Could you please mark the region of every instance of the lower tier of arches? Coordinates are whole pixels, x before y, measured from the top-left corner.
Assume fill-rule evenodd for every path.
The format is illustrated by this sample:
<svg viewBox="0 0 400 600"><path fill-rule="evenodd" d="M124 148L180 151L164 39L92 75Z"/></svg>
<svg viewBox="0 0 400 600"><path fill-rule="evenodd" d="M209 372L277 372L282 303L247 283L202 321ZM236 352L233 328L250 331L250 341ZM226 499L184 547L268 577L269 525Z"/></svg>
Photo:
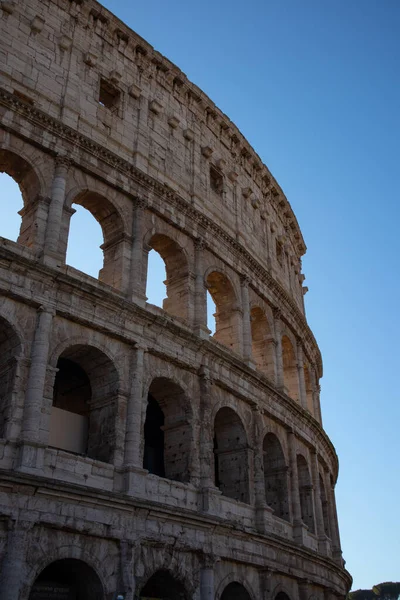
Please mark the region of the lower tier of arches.
<svg viewBox="0 0 400 600"><path fill-rule="evenodd" d="M345 597L351 582L349 574L331 560L325 559L312 552L305 552L298 546L251 534L208 518L194 520L179 510L153 510L143 503L129 504L121 499L114 501L105 493L96 496L77 492L73 487L62 489L55 486L38 485L38 481L25 475L2 478L2 488L9 490L0 497L0 597L4 600L130 600L138 599L181 600L310 600L333 600Z"/></svg>

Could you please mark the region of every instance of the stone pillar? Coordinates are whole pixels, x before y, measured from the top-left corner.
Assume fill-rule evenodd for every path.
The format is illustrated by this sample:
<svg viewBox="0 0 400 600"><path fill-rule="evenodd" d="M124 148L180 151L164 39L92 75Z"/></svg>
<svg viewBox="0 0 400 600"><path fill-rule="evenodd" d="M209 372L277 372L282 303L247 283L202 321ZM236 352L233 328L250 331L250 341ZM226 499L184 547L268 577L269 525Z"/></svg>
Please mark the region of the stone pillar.
<svg viewBox="0 0 400 600"><path fill-rule="evenodd" d="M298 582L299 600L308 600L309 598L309 581L304 579L305 580L299 580Z"/></svg>
<svg viewBox="0 0 400 600"><path fill-rule="evenodd" d="M254 494L256 517L256 527L261 533L265 533L270 527L271 518L273 511L266 503L265 488L264 465L263 444L263 440L261 439L262 419L261 415L257 409L253 409L253 439L255 440L254 461Z"/></svg>
<svg viewBox="0 0 400 600"><path fill-rule="evenodd" d="M37 312L37 323L31 350L31 361L25 397L22 431L22 438L23 442L43 444L46 441L41 439L41 420L44 392L46 375L48 363L48 357L54 311L51 309L41 306Z"/></svg>
<svg viewBox="0 0 400 600"><path fill-rule="evenodd" d="M146 348L138 346L133 349L131 376L131 387L130 396L128 399L125 440L125 447L124 466L126 475L125 488L127 492L133 492L135 485L134 476L136 472L142 471L143 467L141 456L142 428L143 396L144 358Z"/></svg>
<svg viewBox="0 0 400 600"><path fill-rule="evenodd" d="M128 288L128 294L134 302L144 306L146 302L147 263L145 256L145 250L143 245L145 210L147 206L147 199L141 198L136 198L133 214L132 237L131 263L130 272L130 282Z"/></svg>
<svg viewBox="0 0 400 600"><path fill-rule="evenodd" d="M300 402L302 407L307 410L307 397L305 381L304 370L303 350L300 339L297 342L297 365L299 386Z"/></svg>
<svg viewBox="0 0 400 600"><path fill-rule="evenodd" d="M207 326L207 292L204 280L203 253L205 249L205 245L204 241L200 239L195 239L195 282L194 305L194 323L193 323L195 332L202 337L206 338L210 335L210 331Z"/></svg>
<svg viewBox="0 0 400 600"><path fill-rule="evenodd" d="M279 309L273 309L274 324L275 338L276 342L275 346L276 360L276 385L278 389L283 390L284 386L283 365L282 340L282 332L281 313Z"/></svg>
<svg viewBox="0 0 400 600"><path fill-rule="evenodd" d="M4 600L17 600L20 596L20 592L25 580L26 568L26 556L29 532L33 524L25 521L14 521L10 526L7 536L7 544L2 566L0 577L0 597Z"/></svg>
<svg viewBox="0 0 400 600"><path fill-rule="evenodd" d="M241 288L242 316L243 320L242 331L243 340L242 344L244 361L250 366L254 368L255 364L252 358L252 339L251 330L250 311L249 292L248 288L249 284L249 278L246 276L241 276Z"/></svg>
<svg viewBox="0 0 400 600"><path fill-rule="evenodd" d="M292 512L293 530L294 540L302 544L304 539L304 525L302 520L301 509L297 463L296 442L294 432L292 431L288 431L288 439L289 455L290 471L291 475L290 479L291 485L291 496Z"/></svg>
<svg viewBox="0 0 400 600"><path fill-rule="evenodd" d="M214 600L214 565L215 559L210 557L205 561L205 565L201 568L200 573L200 600Z"/></svg>
<svg viewBox="0 0 400 600"><path fill-rule="evenodd" d="M310 370L311 383L312 387L313 404L314 416L317 421L322 425L322 421L320 403L320 386L317 381L316 370L313 366Z"/></svg>
<svg viewBox="0 0 400 600"><path fill-rule="evenodd" d="M336 504L335 496L334 487L329 474L326 474L326 486L325 484L328 504L329 517L332 546L332 551L333 557L339 565L343 566L343 563L338 523Z"/></svg>
<svg viewBox="0 0 400 600"><path fill-rule="evenodd" d="M207 366L202 365L199 372L200 380L200 420L201 424L200 435L200 447L199 451L200 459L200 486L202 492L200 498L200 510L207 512L218 512L219 508L219 497L221 493L215 485L214 462L214 424L211 417L212 407L212 380Z"/></svg>
<svg viewBox="0 0 400 600"><path fill-rule="evenodd" d="M134 546L132 542L128 540L121 540L120 545L120 569L121 573L120 578L123 590L123 594L124 600L134 600L135 590L134 563L134 551L133 553Z"/></svg>
<svg viewBox="0 0 400 600"><path fill-rule="evenodd" d="M314 494L314 502L316 527L316 531L319 541L319 551L323 554L328 555L328 550L323 514L319 476L318 457L315 449L310 451L311 463L311 471Z"/></svg>
<svg viewBox="0 0 400 600"><path fill-rule="evenodd" d="M56 157L51 193L51 198L49 207L45 239L45 261L54 266L60 262L60 258L64 263L65 257L59 257L59 245L60 233L62 225L62 221L68 172L71 162L69 158L62 156Z"/></svg>

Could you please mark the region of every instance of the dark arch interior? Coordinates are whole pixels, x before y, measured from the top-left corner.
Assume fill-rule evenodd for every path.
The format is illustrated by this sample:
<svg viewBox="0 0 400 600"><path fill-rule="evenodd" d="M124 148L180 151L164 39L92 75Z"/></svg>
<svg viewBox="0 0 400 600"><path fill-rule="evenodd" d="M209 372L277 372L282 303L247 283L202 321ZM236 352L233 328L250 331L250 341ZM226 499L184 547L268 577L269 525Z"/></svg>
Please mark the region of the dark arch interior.
<svg viewBox="0 0 400 600"><path fill-rule="evenodd" d="M244 586L237 582L233 582L228 584L224 590L221 596L221 600L251 600L251 598Z"/></svg>
<svg viewBox="0 0 400 600"><path fill-rule="evenodd" d="M280 592L276 595L275 600L290 600L290 599L287 595L287 594L283 592Z"/></svg>
<svg viewBox="0 0 400 600"><path fill-rule="evenodd" d="M164 433L163 429L164 423L164 414L155 398L150 393L148 396L148 403L146 413L146 419L144 427L144 456L143 467L151 473L165 478L164 453Z"/></svg>
<svg viewBox="0 0 400 600"><path fill-rule="evenodd" d="M52 563L42 571L35 581L28 600L104 600L104 592L100 579L92 568L82 561L75 559L62 559Z"/></svg>
<svg viewBox="0 0 400 600"><path fill-rule="evenodd" d="M140 595L141 598L146 598L165 600L183 600L187 598L183 584L175 579L167 570L160 570L150 577L150 578L142 589Z"/></svg>

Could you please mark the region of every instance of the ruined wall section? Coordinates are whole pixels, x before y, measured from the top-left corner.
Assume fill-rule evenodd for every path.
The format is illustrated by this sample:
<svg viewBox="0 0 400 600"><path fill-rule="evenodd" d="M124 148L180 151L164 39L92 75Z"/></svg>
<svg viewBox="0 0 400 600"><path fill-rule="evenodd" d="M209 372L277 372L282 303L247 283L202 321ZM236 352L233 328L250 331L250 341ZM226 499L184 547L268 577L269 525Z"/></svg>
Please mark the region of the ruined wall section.
<svg viewBox="0 0 400 600"><path fill-rule="evenodd" d="M107 149L174 191L195 208L214 221L237 243L249 250L255 258L293 298L299 309L303 311L303 276L301 272L301 256L305 251L305 245L295 217L285 196L267 168L235 126L198 87L190 82L180 70L98 3L91 0L80 2L71 1L21 2L3 2L2 37L11 50L3 62L5 66L1 74L1 86Z"/></svg>

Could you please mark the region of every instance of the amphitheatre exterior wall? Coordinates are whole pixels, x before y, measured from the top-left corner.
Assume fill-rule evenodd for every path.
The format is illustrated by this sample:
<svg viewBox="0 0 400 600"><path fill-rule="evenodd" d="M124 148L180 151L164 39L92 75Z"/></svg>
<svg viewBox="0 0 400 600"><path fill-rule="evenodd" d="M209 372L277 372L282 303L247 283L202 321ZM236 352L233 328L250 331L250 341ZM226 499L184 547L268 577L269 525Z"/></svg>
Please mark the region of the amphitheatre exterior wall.
<svg viewBox="0 0 400 600"><path fill-rule="evenodd" d="M0 169L18 181L24 201L18 240L0 239L0 597L6 600L33 600L40 586L51 580L73 587L76 571L91 582L76 598L157 597L159 588L175 584L185 598L292 600L343 598L352 582L342 560L334 494L338 470L337 454L322 427L319 395L322 364L319 349L304 317L302 259L306 247L294 214L279 185L232 122L180 70L98 3L92 0L2 0L0 7ZM75 204L88 209L102 227L104 264L97 279L66 265L66 248ZM167 297L162 309L146 302L147 258L153 248L165 261ZM81 452L54 433L68 429L69 436L76 435L70 421L82 429ZM216 334L207 329L206 302L207 289L216 303ZM64 566L64 582L56 566Z"/></svg>

